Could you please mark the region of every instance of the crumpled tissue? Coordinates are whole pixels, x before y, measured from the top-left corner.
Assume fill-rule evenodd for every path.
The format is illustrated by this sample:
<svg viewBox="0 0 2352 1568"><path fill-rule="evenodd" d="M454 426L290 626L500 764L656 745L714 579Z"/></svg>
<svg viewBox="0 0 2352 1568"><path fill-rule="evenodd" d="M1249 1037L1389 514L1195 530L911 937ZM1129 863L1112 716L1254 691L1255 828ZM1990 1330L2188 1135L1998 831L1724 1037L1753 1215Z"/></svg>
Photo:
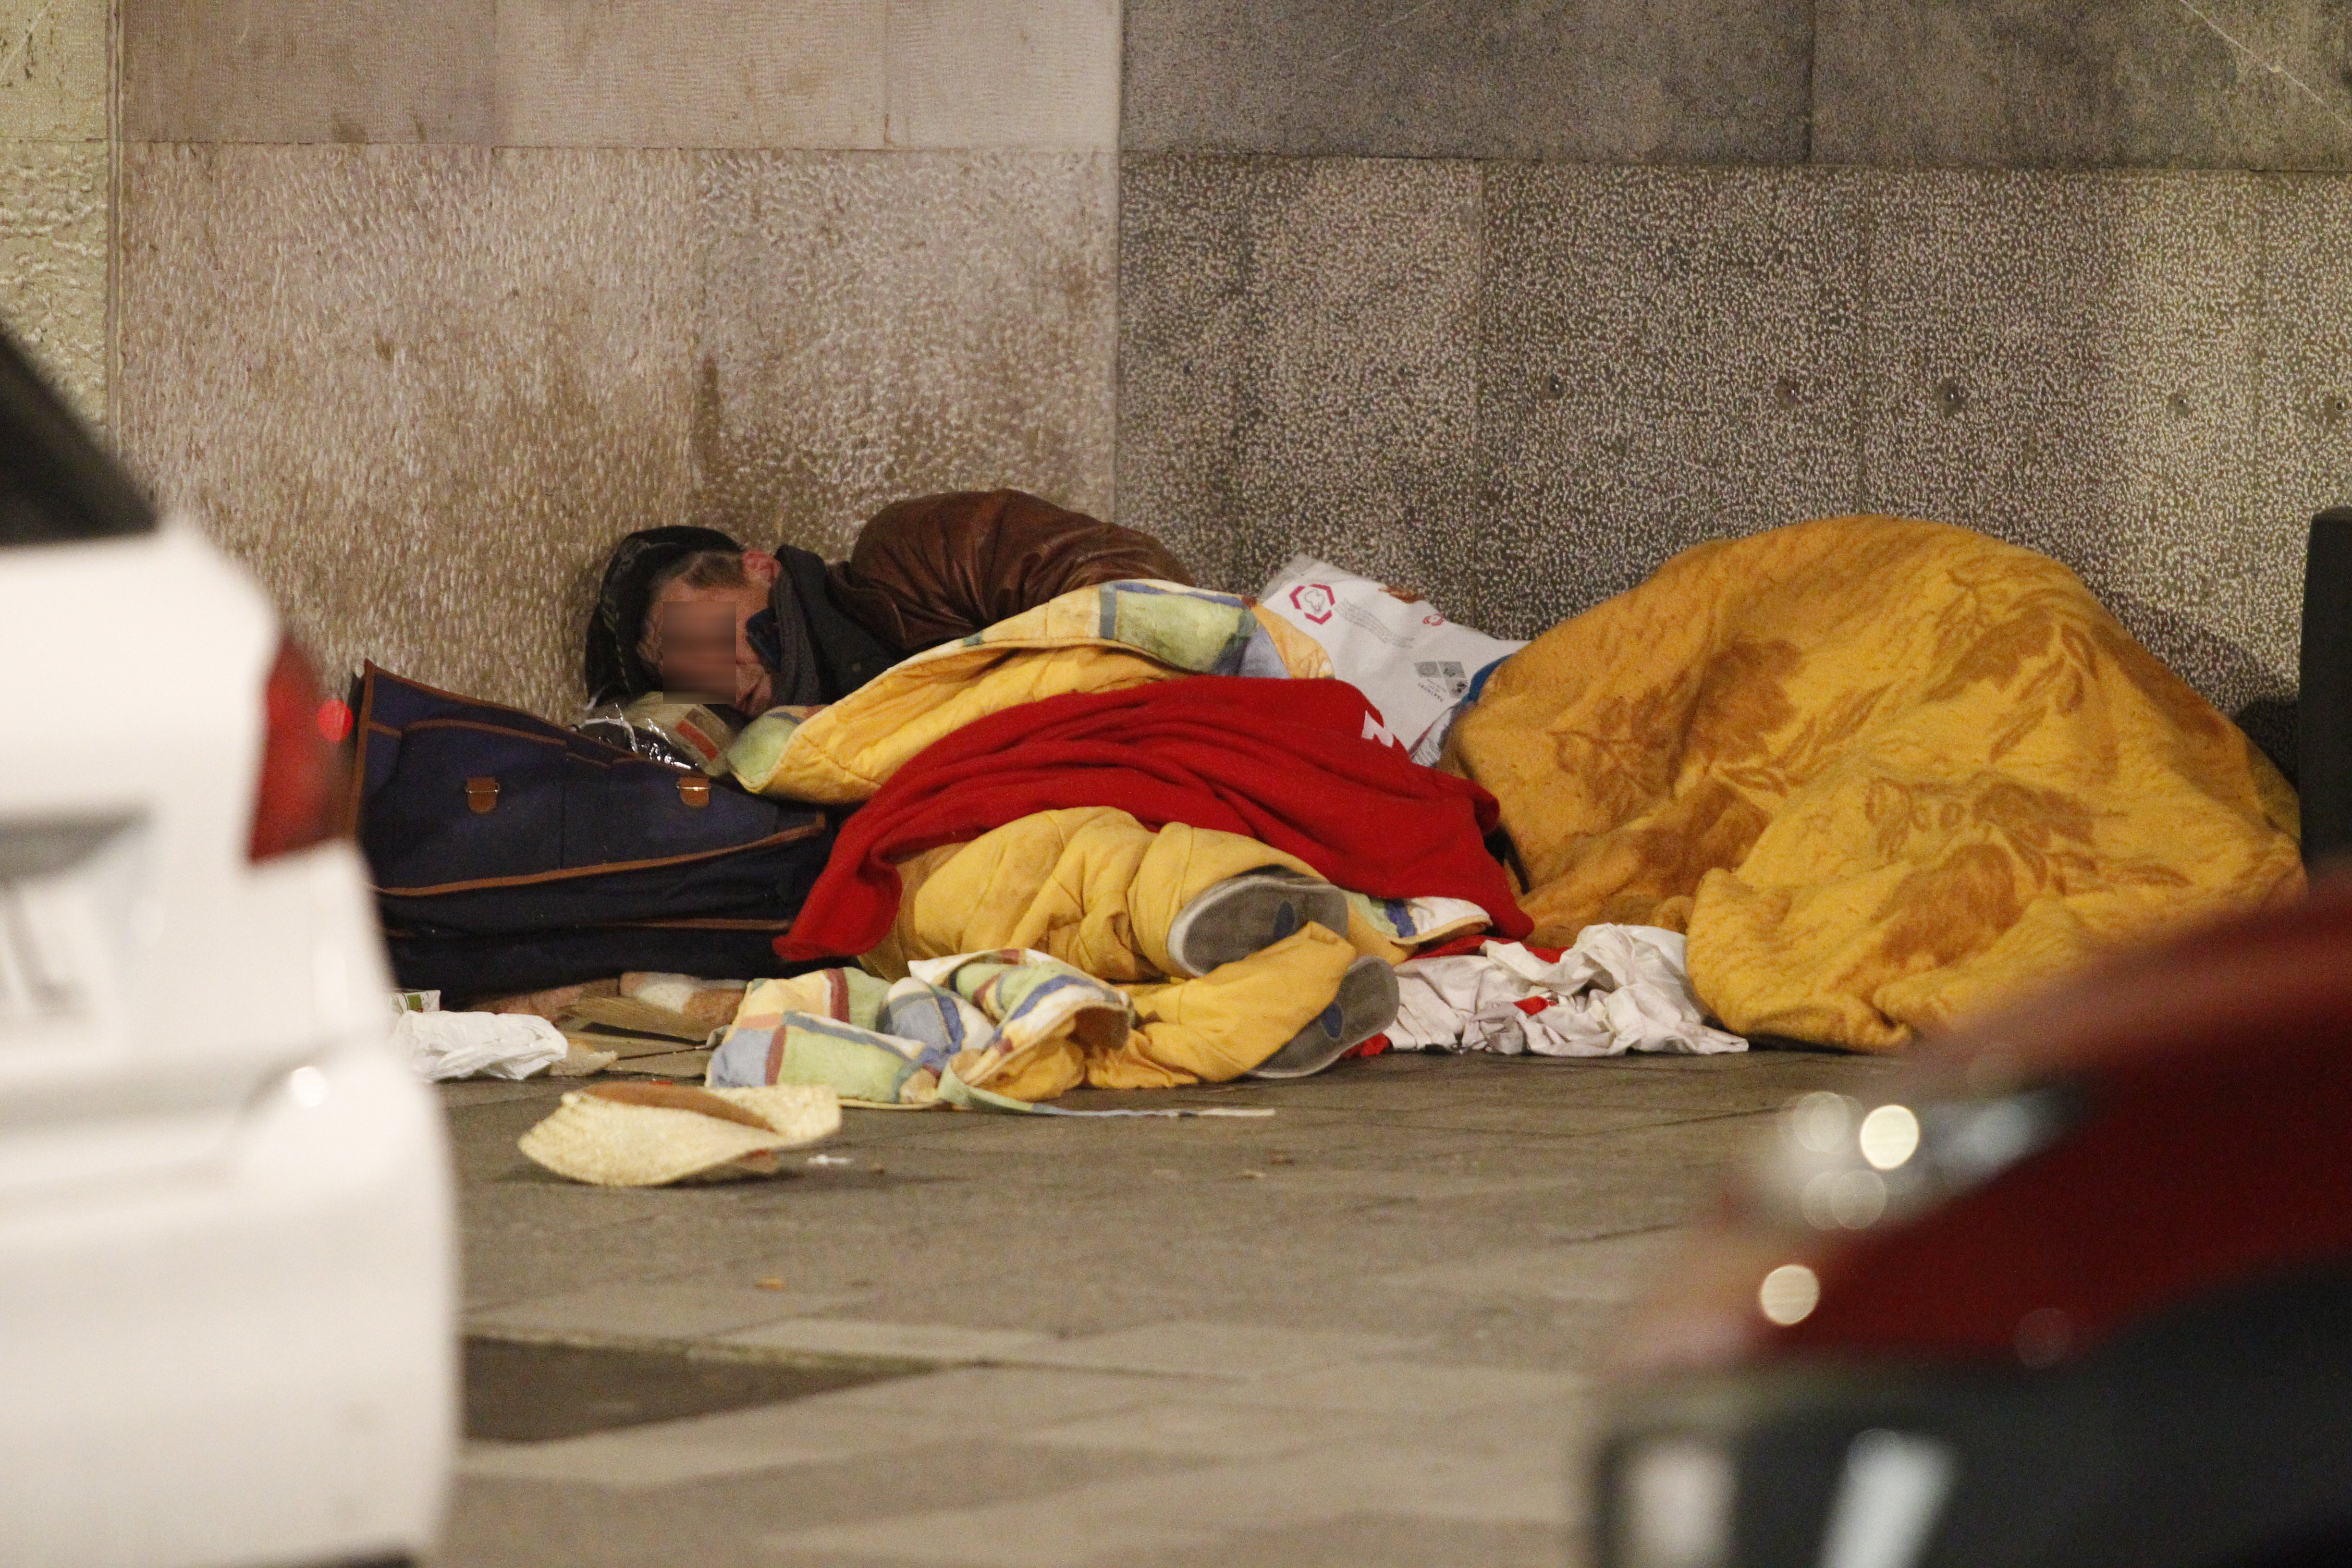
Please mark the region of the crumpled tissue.
<svg viewBox="0 0 2352 1568"><path fill-rule="evenodd" d="M533 1015L435 1012L401 1014L394 1023L394 1043L407 1051L413 1070L425 1082L480 1076L520 1080L565 1058L569 1044L551 1022Z"/></svg>
<svg viewBox="0 0 2352 1568"><path fill-rule="evenodd" d="M1558 961L1547 961L1519 942L1488 941L1478 953L1409 961L1397 966L1401 1010L1388 1034L1393 1049L1486 1050L1561 1057L1608 1056L1629 1051L1706 1055L1745 1050L1746 1039L1711 1026L1689 983L1683 934L1663 928L1614 924L1588 925Z"/></svg>

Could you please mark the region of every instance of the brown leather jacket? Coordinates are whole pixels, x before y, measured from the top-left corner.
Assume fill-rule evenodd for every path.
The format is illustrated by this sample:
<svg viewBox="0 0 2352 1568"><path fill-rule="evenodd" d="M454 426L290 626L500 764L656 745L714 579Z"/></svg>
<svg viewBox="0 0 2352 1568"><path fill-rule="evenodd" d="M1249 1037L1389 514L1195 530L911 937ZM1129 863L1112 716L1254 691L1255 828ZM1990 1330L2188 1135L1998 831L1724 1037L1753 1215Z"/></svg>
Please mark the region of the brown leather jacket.
<svg viewBox="0 0 2352 1568"><path fill-rule="evenodd" d="M831 595L842 609L909 653L961 637L1077 588L1134 577L1192 583L1181 563L1159 542L1144 533L1065 509L1026 492L1003 490L941 494L894 502L865 523L847 562L829 567Z"/></svg>

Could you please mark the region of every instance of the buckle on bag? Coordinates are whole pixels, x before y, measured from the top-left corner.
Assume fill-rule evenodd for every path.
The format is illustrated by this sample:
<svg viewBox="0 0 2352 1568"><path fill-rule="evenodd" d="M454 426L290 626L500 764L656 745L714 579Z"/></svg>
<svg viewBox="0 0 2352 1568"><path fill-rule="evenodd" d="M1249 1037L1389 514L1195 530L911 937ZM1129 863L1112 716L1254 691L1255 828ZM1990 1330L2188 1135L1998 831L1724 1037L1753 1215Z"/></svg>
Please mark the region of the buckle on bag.
<svg viewBox="0 0 2352 1568"><path fill-rule="evenodd" d="M687 808L693 810L704 809L709 804L711 786L709 777L691 775L678 777L677 787L681 800Z"/></svg>
<svg viewBox="0 0 2352 1568"><path fill-rule="evenodd" d="M465 787L468 807L474 814L482 815L490 813L496 806L499 790L499 781L494 777L483 776L466 779Z"/></svg>

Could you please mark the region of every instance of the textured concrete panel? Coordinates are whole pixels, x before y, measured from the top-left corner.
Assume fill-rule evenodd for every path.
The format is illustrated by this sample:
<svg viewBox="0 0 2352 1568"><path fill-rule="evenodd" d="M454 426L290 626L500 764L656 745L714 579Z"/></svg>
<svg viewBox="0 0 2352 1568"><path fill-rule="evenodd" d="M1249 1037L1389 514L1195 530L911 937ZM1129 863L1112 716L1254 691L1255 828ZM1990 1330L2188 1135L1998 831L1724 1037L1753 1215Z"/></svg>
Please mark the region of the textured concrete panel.
<svg viewBox="0 0 2352 1568"><path fill-rule="evenodd" d="M2257 187L2263 219L2263 456L2279 498L2301 513L2352 502L2352 184L2336 178L2304 176L2265 180Z"/></svg>
<svg viewBox="0 0 2352 1568"><path fill-rule="evenodd" d="M2351 10L2330 0L1915 0L1892 5L1867 0L1818 0L1812 155L1817 162L1895 167L2105 165L2201 168L2341 168L2352 165Z"/></svg>
<svg viewBox="0 0 2352 1568"><path fill-rule="evenodd" d="M698 165L705 241L694 432L700 519L757 537L780 531L814 548L845 549L858 522L892 498L941 489L1014 485L1100 515L1110 509L1115 353L1114 161L1105 154L906 153L879 155L714 154Z"/></svg>
<svg viewBox="0 0 2352 1568"><path fill-rule="evenodd" d="M2139 637L2228 710L2293 688L2302 530L2310 511L2352 494L2352 305L2341 258L2352 252L2352 202L2337 179L2192 174L1700 172L1492 162L1480 164L1129 157L1122 216L1121 498L1127 521L1165 531L1210 579L1248 590L1294 548L1422 590L1469 625L1526 637L1634 583L1687 544L1836 512L1874 509L1962 523L2046 551L2077 569ZM1462 339L1463 299L1475 297L1475 344Z"/></svg>
<svg viewBox="0 0 2352 1568"><path fill-rule="evenodd" d="M478 150L131 147L124 152L121 335L123 443L163 495L195 508L222 543L257 571L329 672L367 658L459 690L563 714L575 703L572 619L585 611L585 572L599 545L627 528L682 519L689 506L695 168L688 154L499 154Z"/></svg>
<svg viewBox="0 0 2352 1568"><path fill-rule="evenodd" d="M1164 532L1209 577L1247 591L1295 550L1422 590L1462 620L1504 634L1527 636L1630 584L1684 545L1853 506L1857 491L1860 257L1849 232L1851 199L1833 180L1569 166L1129 158L1123 200L1120 498L1126 521Z"/></svg>
<svg viewBox="0 0 2352 1568"><path fill-rule="evenodd" d="M497 143L501 145L822 150L992 148L1111 150L1117 140L1120 35L1116 0L824 0L793 5L696 0L460 0L456 7L419 6L411 0L234 0L227 11L179 0L125 0L125 105L127 134L141 140Z"/></svg>
<svg viewBox="0 0 2352 1568"><path fill-rule="evenodd" d="M110 20L108 0L0 0L0 140L72 141L103 140L107 133L107 52Z"/></svg>
<svg viewBox="0 0 2352 1568"><path fill-rule="evenodd" d="M2231 597L2251 605L2271 631L2263 646L2292 679L2295 667L2290 630L2298 624L2305 531L2311 515L2329 507L2352 503L2352 184L2333 176L2284 176L2262 181L2259 190L2263 225L2262 360L2259 366L2261 484L2254 516L2229 554L2242 581L2231 584Z"/></svg>
<svg viewBox="0 0 2352 1568"><path fill-rule="evenodd" d="M1432 585L1452 579L1474 503L1478 171L1463 163L1129 158L1123 164L1121 279L1121 520L1163 536L1208 583L1253 591L1290 552L1305 550L1393 582Z"/></svg>
<svg viewBox="0 0 2352 1568"><path fill-rule="evenodd" d="M1122 147L1129 152L1231 152L1431 157L1550 157L1598 162L1788 163L1805 159L1810 3L1790 0L1734 6L1709 0L1570 0L1538 5L1517 0L1467 0L1449 5L1364 5L1352 0L1128 0Z"/></svg>
<svg viewBox="0 0 2352 1568"><path fill-rule="evenodd" d="M2294 683L2296 572L2281 529L2263 520L2259 500L2259 185L2244 176L2036 175L1954 173L1871 176L1870 405L1864 494L1869 508L1961 523L2048 552L2074 567L2133 630L2200 689L2229 709Z"/></svg>
<svg viewBox="0 0 2352 1568"><path fill-rule="evenodd" d="M425 7L410 0L121 0L122 134L132 141L296 142L482 142L491 131L495 0L443 0Z"/></svg>
<svg viewBox="0 0 2352 1568"><path fill-rule="evenodd" d="M109 226L109 156L103 143L0 143L0 323L52 376L86 416L97 422L105 418L106 323Z"/></svg>
<svg viewBox="0 0 2352 1568"><path fill-rule="evenodd" d="M1064 148L1109 152L1118 148L1121 47L1118 0L888 0L887 142L894 147L946 149L999 147Z"/></svg>
<svg viewBox="0 0 2352 1568"><path fill-rule="evenodd" d="M1528 637L1638 582L1667 556L1694 543L1852 509L1859 490L1858 379L1864 269L1848 184L1801 172L1734 174L1495 163L1486 173L1488 263L1482 287L1480 452L1486 517L1449 584L1464 617L1500 634Z"/></svg>
<svg viewBox="0 0 2352 1568"><path fill-rule="evenodd" d="M497 138L502 144L853 149L882 146L887 0L815 0L814 4L743 5L731 0L500 0L497 9Z"/></svg>
<svg viewBox="0 0 2352 1568"><path fill-rule="evenodd" d="M369 658L436 683L568 717L577 701L576 639L604 549L628 529L692 519L832 544L891 494L978 482L1022 484L1096 508L1108 500L1108 172L1084 159L1004 156L973 165L926 156L392 149L131 147L125 151L121 335L124 443L166 494L199 507L218 537L258 571L331 669Z"/></svg>

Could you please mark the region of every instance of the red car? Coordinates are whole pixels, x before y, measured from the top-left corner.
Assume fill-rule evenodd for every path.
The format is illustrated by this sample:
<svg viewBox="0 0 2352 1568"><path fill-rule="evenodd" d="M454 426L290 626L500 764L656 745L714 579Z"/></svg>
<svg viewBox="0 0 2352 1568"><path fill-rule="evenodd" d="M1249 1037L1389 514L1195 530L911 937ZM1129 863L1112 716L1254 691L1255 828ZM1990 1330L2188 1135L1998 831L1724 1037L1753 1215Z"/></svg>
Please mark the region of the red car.
<svg viewBox="0 0 2352 1568"><path fill-rule="evenodd" d="M1599 1460L1595 1558L1611 1568L2178 1568L2352 1563L2352 879L2336 879L2304 901L2167 942L1920 1049L1906 1087L1880 1101L1811 1094L1787 1109L1772 1149L1637 1321L1622 1369L1633 1378Z"/></svg>

